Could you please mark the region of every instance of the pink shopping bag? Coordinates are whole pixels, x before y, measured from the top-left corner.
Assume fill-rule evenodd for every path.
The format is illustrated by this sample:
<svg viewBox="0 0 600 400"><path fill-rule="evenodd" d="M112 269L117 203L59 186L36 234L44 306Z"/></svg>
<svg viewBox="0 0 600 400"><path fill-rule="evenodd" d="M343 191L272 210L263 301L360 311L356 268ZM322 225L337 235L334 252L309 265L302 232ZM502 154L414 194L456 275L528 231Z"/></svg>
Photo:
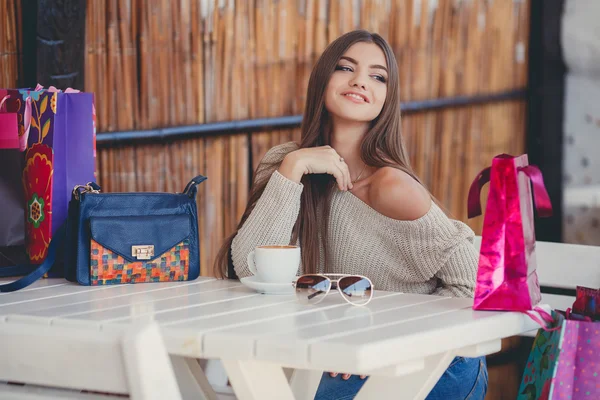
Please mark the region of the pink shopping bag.
<svg viewBox="0 0 600 400"><path fill-rule="evenodd" d="M0 248L23 245L25 240L25 221L24 194L21 182L21 174L24 156L21 150L22 145L19 135L18 115L14 112L6 112L6 101L9 96L0 97L0 196L2 207L0 207ZM4 248L0 253L5 252Z"/></svg>
<svg viewBox="0 0 600 400"><path fill-rule="evenodd" d="M533 184L534 198L538 215L544 217L552 215L551 203L543 182L542 174L536 166L528 165L527 154L515 157L505 154L501 154L493 158L492 166L485 169L476 177L471 186L468 199L468 217L472 218L481 214L480 193L482 186L489 181L490 185L485 215L473 308L480 310L530 311L541 301L540 289L536 271L534 220L531 192L531 184Z"/></svg>
<svg viewBox="0 0 600 400"><path fill-rule="evenodd" d="M19 145L18 147L21 152L26 151L31 119L31 98L22 99L21 93L25 90L11 89L0 89L0 112L4 112L10 114L14 114L17 119L18 125L17 129ZM7 134L5 131L4 135L13 136L12 132Z"/></svg>

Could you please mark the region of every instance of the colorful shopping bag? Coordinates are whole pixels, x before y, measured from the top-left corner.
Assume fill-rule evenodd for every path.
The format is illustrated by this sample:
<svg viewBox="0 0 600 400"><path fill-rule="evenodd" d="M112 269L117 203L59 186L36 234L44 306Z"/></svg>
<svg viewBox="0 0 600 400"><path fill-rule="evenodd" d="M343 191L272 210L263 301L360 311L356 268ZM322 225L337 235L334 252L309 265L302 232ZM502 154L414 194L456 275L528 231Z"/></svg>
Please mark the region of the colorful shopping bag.
<svg viewBox="0 0 600 400"><path fill-rule="evenodd" d="M573 400L584 399L600 399L600 333L600 323L592 322L569 320L560 312L553 312L554 325L561 329L551 331L539 330L528 359L519 391L518 400L524 400L569 399Z"/></svg>
<svg viewBox="0 0 600 400"><path fill-rule="evenodd" d="M67 93L42 89L31 91L20 90L21 102L31 98L31 119L25 167L23 171L23 182L25 190L27 244L30 261L34 264L39 264L44 260L52 236L66 220L68 204L74 185L95 181L95 163L94 153L95 143L93 115L93 93Z"/></svg>
<svg viewBox="0 0 600 400"><path fill-rule="evenodd" d="M480 310L501 310L526 312L533 309L541 299L540 288L536 272L535 249L534 218L530 188L533 183L534 198L538 215L543 217L552 215L551 203L543 182L542 174L536 166L528 165L527 154L515 157L503 153L493 158L492 166L483 170L472 183L468 198L468 217L472 218L481 214L480 193L482 186L489 181L490 185L483 227L479 262L473 308Z"/></svg>

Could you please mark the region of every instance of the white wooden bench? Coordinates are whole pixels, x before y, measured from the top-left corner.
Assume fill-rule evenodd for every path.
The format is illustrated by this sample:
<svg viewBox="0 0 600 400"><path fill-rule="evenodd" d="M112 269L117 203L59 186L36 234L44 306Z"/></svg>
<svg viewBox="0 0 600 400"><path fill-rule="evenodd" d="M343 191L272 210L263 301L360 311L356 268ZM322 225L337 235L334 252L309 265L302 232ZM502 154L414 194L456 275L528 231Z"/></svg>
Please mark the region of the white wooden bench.
<svg viewBox="0 0 600 400"><path fill-rule="evenodd" d="M594 288L600 288L600 246L593 246L536 241L537 272L542 294L542 303L550 305L553 309L564 310L572 306L575 299L575 291L577 286L584 286ZM475 240L475 245L479 251L482 237L477 236Z"/></svg>
<svg viewBox="0 0 600 400"><path fill-rule="evenodd" d="M132 399L168 399L179 400L182 396L157 324L153 322L143 323L125 328L120 326L104 330L85 328L77 324L58 326L15 320L8 316L0 320L0 399L118 399L100 393L125 394ZM8 382L21 383L26 386L19 386ZM81 392L83 390L102 393Z"/></svg>

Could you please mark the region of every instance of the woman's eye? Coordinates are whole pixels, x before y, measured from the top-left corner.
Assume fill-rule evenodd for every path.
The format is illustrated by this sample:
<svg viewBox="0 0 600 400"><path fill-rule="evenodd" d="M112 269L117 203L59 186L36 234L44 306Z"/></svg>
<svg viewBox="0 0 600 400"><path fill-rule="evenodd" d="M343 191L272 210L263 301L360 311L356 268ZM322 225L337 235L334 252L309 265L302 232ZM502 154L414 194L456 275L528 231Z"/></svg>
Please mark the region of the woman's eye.
<svg viewBox="0 0 600 400"><path fill-rule="evenodd" d="M374 78L379 81L383 83L387 83L385 82L387 81L385 77L380 75L373 75L373 79Z"/></svg>
<svg viewBox="0 0 600 400"><path fill-rule="evenodd" d="M347 66L339 65L337 67L336 65L336 70L352 72L352 68Z"/></svg>

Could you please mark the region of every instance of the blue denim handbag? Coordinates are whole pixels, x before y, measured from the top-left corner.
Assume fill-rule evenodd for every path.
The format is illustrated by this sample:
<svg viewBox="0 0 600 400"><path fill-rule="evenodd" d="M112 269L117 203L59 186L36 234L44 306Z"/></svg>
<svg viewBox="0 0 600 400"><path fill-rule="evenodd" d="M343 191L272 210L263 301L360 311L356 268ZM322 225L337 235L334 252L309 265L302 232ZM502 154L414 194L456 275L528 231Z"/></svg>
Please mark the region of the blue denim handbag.
<svg viewBox="0 0 600 400"><path fill-rule="evenodd" d="M67 221L55 234L49 246L46 260L33 270L30 266L17 266L2 273L27 271L28 275L14 282L0 286L0 293L18 290L29 285L49 272L53 276L64 276L67 280L84 285L104 285L111 284L194 280L200 275L198 230L196 201L197 185L208 178L200 175L191 180L182 193L101 193L100 187L93 182L74 188L69 206ZM64 267L55 262L58 250L64 250Z"/></svg>

